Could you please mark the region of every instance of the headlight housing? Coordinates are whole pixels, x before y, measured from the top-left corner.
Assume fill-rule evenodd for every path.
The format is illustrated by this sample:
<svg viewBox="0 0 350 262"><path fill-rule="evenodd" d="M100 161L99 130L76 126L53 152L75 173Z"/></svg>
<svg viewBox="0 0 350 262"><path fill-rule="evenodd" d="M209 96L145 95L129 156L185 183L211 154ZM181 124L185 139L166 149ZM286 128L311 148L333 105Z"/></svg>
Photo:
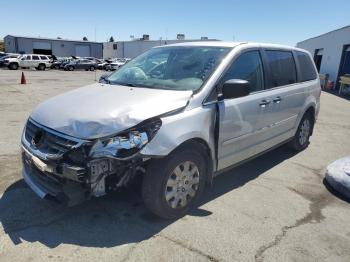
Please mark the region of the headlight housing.
<svg viewBox="0 0 350 262"><path fill-rule="evenodd" d="M142 122L136 126L116 135L110 137L99 139L95 142L90 151L89 156L93 158L110 157L124 159L132 157L142 149L148 142L152 140L160 128L162 123L158 117L154 119L150 119Z"/></svg>

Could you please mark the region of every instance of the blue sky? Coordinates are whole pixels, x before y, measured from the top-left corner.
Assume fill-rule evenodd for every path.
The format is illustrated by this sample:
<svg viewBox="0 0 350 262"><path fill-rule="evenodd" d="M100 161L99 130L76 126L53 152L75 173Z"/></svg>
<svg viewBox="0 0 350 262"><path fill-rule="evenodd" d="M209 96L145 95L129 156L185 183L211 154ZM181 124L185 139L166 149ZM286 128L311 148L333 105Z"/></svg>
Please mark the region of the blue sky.
<svg viewBox="0 0 350 262"><path fill-rule="evenodd" d="M97 41L106 41L112 34L116 40L129 40L130 34L140 38L145 33L149 34L151 39L167 38L174 39L177 33L184 33L187 39L194 39L203 36L224 40L267 42L293 45L307 38L350 24L350 0L326 0L322 1L308 0L301 1L283 0L258 1L248 0L217 0L213 1L187 0L130 0L116 1L68 0L51 1L18 0L14 1L4 1L1 5L1 14L0 39L8 34L47 37L60 37L70 39L82 39L83 36L87 36L89 40L95 40L95 28Z"/></svg>

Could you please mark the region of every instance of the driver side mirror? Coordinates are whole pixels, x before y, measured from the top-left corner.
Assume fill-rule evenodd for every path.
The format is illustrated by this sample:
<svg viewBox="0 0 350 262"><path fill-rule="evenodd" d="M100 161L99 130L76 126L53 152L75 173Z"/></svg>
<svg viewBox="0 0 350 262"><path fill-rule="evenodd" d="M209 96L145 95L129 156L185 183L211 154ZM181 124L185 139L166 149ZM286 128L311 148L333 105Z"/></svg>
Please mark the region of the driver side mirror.
<svg viewBox="0 0 350 262"><path fill-rule="evenodd" d="M98 82L101 83L108 83L107 78L108 78L110 74L108 73L101 75Z"/></svg>
<svg viewBox="0 0 350 262"><path fill-rule="evenodd" d="M230 79L223 84L222 89L222 100L225 99L230 99L242 97L249 95L250 91L249 90L250 85L248 81L240 79Z"/></svg>

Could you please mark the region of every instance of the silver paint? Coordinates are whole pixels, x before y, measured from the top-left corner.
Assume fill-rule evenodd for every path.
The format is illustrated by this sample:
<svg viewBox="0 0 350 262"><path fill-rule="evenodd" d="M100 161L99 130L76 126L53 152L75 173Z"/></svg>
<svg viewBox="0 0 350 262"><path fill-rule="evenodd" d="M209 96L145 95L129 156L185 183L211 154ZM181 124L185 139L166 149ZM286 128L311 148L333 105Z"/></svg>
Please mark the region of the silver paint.
<svg viewBox="0 0 350 262"><path fill-rule="evenodd" d="M192 95L192 91L177 91L153 89L102 84L94 84L71 91L47 100L39 105L31 114L31 118L42 125L67 135L82 139L94 139L115 134L136 125L142 121L155 116L172 111L185 106Z"/></svg>

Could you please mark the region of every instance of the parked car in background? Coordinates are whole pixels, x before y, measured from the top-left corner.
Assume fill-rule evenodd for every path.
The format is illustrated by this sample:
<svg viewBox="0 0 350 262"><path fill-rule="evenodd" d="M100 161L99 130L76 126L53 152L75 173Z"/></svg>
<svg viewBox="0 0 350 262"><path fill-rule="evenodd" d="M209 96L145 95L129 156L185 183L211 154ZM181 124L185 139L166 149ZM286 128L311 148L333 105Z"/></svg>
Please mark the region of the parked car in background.
<svg viewBox="0 0 350 262"><path fill-rule="evenodd" d="M64 70L68 71L81 70L88 70L93 71L97 69L97 63L93 61L86 59L77 59L79 60L74 60L70 62L64 66Z"/></svg>
<svg viewBox="0 0 350 262"><path fill-rule="evenodd" d="M6 54L6 56L1 57L0 60L0 67L3 67L5 62L5 59L16 58L17 58L22 55L18 54Z"/></svg>
<svg viewBox="0 0 350 262"><path fill-rule="evenodd" d="M111 70L116 70L118 69L131 60L130 58L116 58L112 60L111 65Z"/></svg>
<svg viewBox="0 0 350 262"><path fill-rule="evenodd" d="M71 58L63 57L58 57L57 59L52 62L51 68L54 69L62 69L62 64L67 63L69 63L71 60Z"/></svg>
<svg viewBox="0 0 350 262"><path fill-rule="evenodd" d="M126 186L137 177L142 181L142 194L146 207L159 216L172 219L182 216L199 201L206 187L216 175L278 146L287 143L295 152L307 149L319 111L321 90L317 69L310 53L302 49L280 45L240 42L209 41L177 44L152 48L97 83L51 98L34 109L26 124L22 137L23 177L27 184L42 198L48 195L73 203L92 197L99 197Z"/></svg>
<svg viewBox="0 0 350 262"><path fill-rule="evenodd" d="M8 67L11 70L16 70L20 67L25 68L35 68L38 70L45 70L46 68L50 68L51 66L50 58L49 57L45 55L31 54L26 54L16 58L9 58L4 60L4 65Z"/></svg>
<svg viewBox="0 0 350 262"><path fill-rule="evenodd" d="M80 59L85 59L95 62L97 64L98 64L102 63L103 59L99 59L94 57L84 57Z"/></svg>
<svg viewBox="0 0 350 262"><path fill-rule="evenodd" d="M111 63L112 61L108 59L105 59L101 61L98 65L98 69L107 71L111 71L112 70L111 66L112 68Z"/></svg>
<svg viewBox="0 0 350 262"><path fill-rule="evenodd" d="M80 58L77 58L73 56L69 57L64 61L60 64L60 69L64 69L66 65L72 62L73 61L75 61L79 59Z"/></svg>
<svg viewBox="0 0 350 262"><path fill-rule="evenodd" d="M81 59L85 59L93 61L94 61L98 58L92 57L81 57Z"/></svg>

